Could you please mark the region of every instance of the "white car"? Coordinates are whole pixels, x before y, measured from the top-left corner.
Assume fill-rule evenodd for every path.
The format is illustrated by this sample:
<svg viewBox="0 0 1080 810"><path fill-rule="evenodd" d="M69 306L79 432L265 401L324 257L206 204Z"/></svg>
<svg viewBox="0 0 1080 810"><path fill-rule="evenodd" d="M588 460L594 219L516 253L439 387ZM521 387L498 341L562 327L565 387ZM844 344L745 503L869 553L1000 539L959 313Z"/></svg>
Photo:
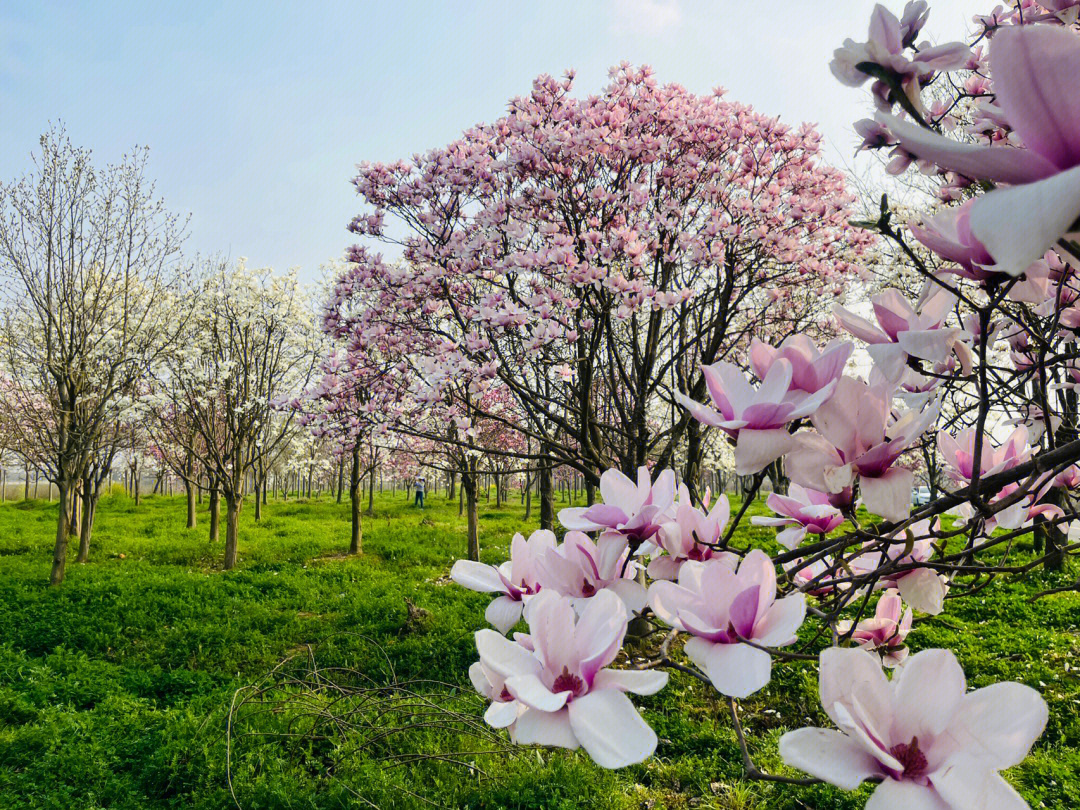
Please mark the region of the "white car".
<svg viewBox="0 0 1080 810"><path fill-rule="evenodd" d="M930 488L926 486L919 486L912 489L912 502L914 506L920 506L929 503L931 496Z"/></svg>

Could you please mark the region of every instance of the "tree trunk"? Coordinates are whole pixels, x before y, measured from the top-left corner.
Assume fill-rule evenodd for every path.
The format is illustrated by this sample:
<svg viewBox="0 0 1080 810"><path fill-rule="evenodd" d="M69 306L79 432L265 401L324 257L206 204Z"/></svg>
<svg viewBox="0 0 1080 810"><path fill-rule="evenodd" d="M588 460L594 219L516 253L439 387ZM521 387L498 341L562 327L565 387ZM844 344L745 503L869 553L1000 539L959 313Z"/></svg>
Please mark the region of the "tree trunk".
<svg viewBox="0 0 1080 810"><path fill-rule="evenodd" d="M57 585L64 580L66 565L69 523L68 506L70 501L67 482L62 479L58 486L60 494L60 505L58 517L53 560L50 576L50 585Z"/></svg>
<svg viewBox="0 0 1080 810"><path fill-rule="evenodd" d="M596 490L599 481L598 477L594 479L594 478L591 474L584 476L586 501L586 505L594 505L596 498Z"/></svg>
<svg viewBox="0 0 1080 810"><path fill-rule="evenodd" d="M369 472L368 493L368 504L367 513L370 517L374 515L374 493L376 470L376 466L373 459L371 465Z"/></svg>
<svg viewBox="0 0 1080 810"><path fill-rule="evenodd" d="M788 490L788 480L782 458L769 464L766 468L766 474L770 481L774 492L784 495L786 495Z"/></svg>
<svg viewBox="0 0 1080 810"><path fill-rule="evenodd" d="M254 519L257 523L261 520L262 514L262 493L265 482L256 478L254 484Z"/></svg>
<svg viewBox="0 0 1080 810"><path fill-rule="evenodd" d="M140 489L140 476L137 468L132 474L133 482L134 500L136 506L140 505L141 500Z"/></svg>
<svg viewBox="0 0 1080 810"><path fill-rule="evenodd" d="M467 462L469 471L462 474L462 488L465 492L468 526L468 560L479 561L478 523L477 496L478 477L476 470L477 460L471 455Z"/></svg>
<svg viewBox="0 0 1080 810"><path fill-rule="evenodd" d="M226 516L226 535L224 565L224 570L229 570L235 567L238 559L238 518L242 503L241 498L237 493L226 491L225 498L227 507Z"/></svg>
<svg viewBox="0 0 1080 810"><path fill-rule="evenodd" d="M538 472L539 480L539 496L540 500L539 511L540 528L550 530L554 529L554 499L552 467L549 462L550 457L546 446L541 446L541 452L542 456Z"/></svg>
<svg viewBox="0 0 1080 810"><path fill-rule="evenodd" d="M210 487L209 500L209 511L210 515L209 536L209 542L214 543L218 541L220 534L219 530L220 518L220 510L219 506L220 496L220 491L214 482Z"/></svg>
<svg viewBox="0 0 1080 810"><path fill-rule="evenodd" d="M81 479L77 479L69 490L70 506L69 513L69 525L68 532L70 536L78 535L80 530L80 511L81 499L80 495L81 491Z"/></svg>
<svg viewBox="0 0 1080 810"><path fill-rule="evenodd" d="M84 476L82 485L81 514L79 533L80 542L77 557L77 562L86 563L88 559L91 538L95 499L93 491L91 478Z"/></svg>
<svg viewBox="0 0 1080 810"><path fill-rule="evenodd" d="M1033 543L1036 551L1042 553L1045 549L1046 559L1043 564L1046 570L1060 570L1065 567L1066 554L1064 550L1068 543L1068 537L1057 525L1048 523L1042 516L1038 516L1035 520L1033 535ZM1061 490L1056 488L1051 490L1044 499L1044 503L1061 506Z"/></svg>
<svg viewBox="0 0 1080 810"><path fill-rule="evenodd" d="M449 485L448 500L452 501L457 493L456 491L457 481L457 472L453 470L450 474Z"/></svg>
<svg viewBox="0 0 1080 810"><path fill-rule="evenodd" d="M195 488L189 478L185 478L184 481L187 509L187 515L186 528L195 528L197 523L196 501Z"/></svg>
<svg viewBox="0 0 1080 810"><path fill-rule="evenodd" d="M24 467L24 500L29 500L30 494L29 466L28 465Z"/></svg>
<svg viewBox="0 0 1080 810"><path fill-rule="evenodd" d="M344 459L339 457L338 461L337 476L336 501L338 504L342 503L344 482Z"/></svg>
<svg viewBox="0 0 1080 810"><path fill-rule="evenodd" d="M362 545L362 518L360 504L360 486L361 482L360 451L359 442L352 449L349 486L351 524L351 534L349 550L349 554L360 554Z"/></svg>
<svg viewBox="0 0 1080 810"><path fill-rule="evenodd" d="M532 504L532 481L527 475L526 479L524 496L525 498L525 509L524 520L527 521L531 518Z"/></svg>

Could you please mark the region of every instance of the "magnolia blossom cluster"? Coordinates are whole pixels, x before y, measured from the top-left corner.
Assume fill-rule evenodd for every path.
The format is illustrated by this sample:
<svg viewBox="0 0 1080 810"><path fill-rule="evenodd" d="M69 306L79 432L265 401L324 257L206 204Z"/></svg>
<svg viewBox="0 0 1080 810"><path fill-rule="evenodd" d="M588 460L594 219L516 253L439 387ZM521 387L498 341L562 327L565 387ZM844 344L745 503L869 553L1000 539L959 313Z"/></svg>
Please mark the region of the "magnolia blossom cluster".
<svg viewBox="0 0 1080 810"><path fill-rule="evenodd" d="M459 561L451 574L460 585L497 594L487 609L491 629L478 632L474 685L491 700L487 720L521 742L584 749L605 768L637 763L654 752L657 740L625 693L653 694L667 681L655 670L675 667L736 701L762 691L779 661L798 661L820 646L820 700L835 729L800 728L780 738L784 762L843 789L878 781L868 808L1024 808L1026 803L998 773L1021 762L1046 725L1047 705L1029 686L1004 682L968 693L960 665L948 650L907 651L916 613L934 616L971 587L968 576L1011 570L979 559L986 548L1010 551L1019 536L1062 532L1075 547L1071 494L1080 484L1075 398L1080 379L1074 345L1080 332L1080 293L1073 270L1080 248L1071 237L1080 222L1080 111L1070 87L1080 68L1077 3L1022 0L982 18L975 44L924 42L929 4L915 0L897 14L877 5L864 43L849 40L834 54L833 73L848 86L870 83L876 115L856 125L868 149L891 149L890 173L915 165L938 182L939 209L898 226L886 208L872 228L899 249L922 279L916 286L899 279L860 305L832 307L831 327L848 337L826 343L797 328L773 342L763 335L701 368L703 397L684 386L670 397L732 448L737 472L759 485L776 468L791 480L748 522L777 533L748 547L734 540L738 523L725 496L696 498L669 468L653 476L643 466L636 482L611 469L599 479L602 502L561 511L562 539L547 530L513 538L510 560L499 566ZM525 262L567 260L578 283L606 285L614 307L675 306L676 300L591 264L619 253L632 268L656 246L630 230L585 237L589 250L514 258ZM530 321L525 309L556 303L491 295L473 312L483 323L518 329ZM629 626L642 643L661 643L656 655L620 654ZM936 490L932 502L912 504L917 470ZM538 341L581 338L546 326L532 331ZM366 168L365 193L376 195L384 169ZM527 169L544 158L525 149L517 157ZM572 385L582 370L568 365L561 379ZM801 630L807 620L825 623L824 633ZM414 169L402 166L392 176L406 184ZM488 350L478 335L465 352ZM510 633L523 619L529 633Z"/></svg>
<svg viewBox="0 0 1080 810"><path fill-rule="evenodd" d="M400 262L355 247L326 304L323 327L347 350L324 364L312 420L344 436L382 423L437 449L475 475L477 454L590 472L616 465L629 473L641 458L659 459L632 479L617 469L599 475L599 501L559 512L560 530L513 536L509 559L497 566L463 559L450 572L459 585L492 595L469 676L490 704L485 719L519 743L582 749L604 768L643 762L659 742L630 697L663 690L670 670L697 678L733 702L762 692L779 664L819 657L820 704L836 728L794 730L780 738L786 764L853 790L865 780L879 782L868 807L1021 808L1025 803L997 773L1020 762L1045 726L1047 706L1029 687L1006 682L970 692L956 658L946 650L908 651L919 621L982 589L999 573L1017 573L1010 554L1029 537L1066 553L1079 549L1073 493L1080 487L1080 106L1072 86L1080 72L1079 2L1018 0L979 18L973 42L935 44L926 33L930 5L876 6L864 41L847 40L834 54L833 74L847 86L869 86L875 114L855 124L865 148L888 151L887 170L933 188L933 205L904 220L883 201L878 221L848 224L850 202L840 175L818 163L818 135L810 128L791 128L721 96L696 97L677 85L660 85L647 68L617 67L604 93L581 100L571 97L572 81L543 77L501 119L469 130L457 141L402 163L361 164L355 186L369 208L350 227L358 235L402 243ZM694 444L726 444L755 497L767 477L780 485L758 507L679 483L675 467L695 478L704 454ZM863 301L844 298L852 278L869 278L869 261L904 263Z"/></svg>

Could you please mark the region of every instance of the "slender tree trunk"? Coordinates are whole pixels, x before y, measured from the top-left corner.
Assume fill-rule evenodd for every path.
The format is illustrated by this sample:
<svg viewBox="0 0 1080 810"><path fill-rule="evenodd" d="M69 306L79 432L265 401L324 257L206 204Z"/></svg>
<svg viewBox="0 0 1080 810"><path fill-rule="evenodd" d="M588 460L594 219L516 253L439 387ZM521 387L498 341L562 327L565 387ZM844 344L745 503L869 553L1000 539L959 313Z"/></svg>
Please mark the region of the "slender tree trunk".
<svg viewBox="0 0 1080 810"><path fill-rule="evenodd" d="M554 526L554 505L553 478L552 468L549 462L550 455L547 446L540 447L542 456L538 472L539 480L539 496L540 500L539 515L541 529L552 530Z"/></svg>
<svg viewBox="0 0 1080 810"><path fill-rule="evenodd" d="M468 466L468 472L462 475L462 488L465 493L467 510L468 532L468 560L479 561L478 523L477 494L478 476L476 470L477 461L474 457L470 456L467 462Z"/></svg>
<svg viewBox="0 0 1080 810"><path fill-rule="evenodd" d="M64 579L66 566L67 550L69 534L69 522L68 507L70 501L67 482L62 477L58 486L60 494L60 504L54 548L54 554L50 577L50 585L59 585Z"/></svg>
<svg viewBox="0 0 1080 810"><path fill-rule="evenodd" d="M1048 523L1043 517L1036 517L1033 535L1033 542L1036 552L1045 552L1047 558L1044 563L1044 567L1048 570L1061 570L1065 565L1066 554L1064 550L1068 543L1068 537L1057 525ZM1061 489L1052 489L1044 499L1044 503L1061 506Z"/></svg>
<svg viewBox="0 0 1080 810"><path fill-rule="evenodd" d="M80 542L77 557L77 562L85 564L88 560L93 522L95 497L92 491L92 481L90 477L84 477L82 484L81 511L81 518L79 530L79 536Z"/></svg>
<svg viewBox="0 0 1080 810"><path fill-rule="evenodd" d="M376 472L376 466L373 459L371 465L369 472L368 493L368 502L367 513L370 517L374 515L374 492Z"/></svg>
<svg viewBox="0 0 1080 810"><path fill-rule="evenodd" d="M349 486L351 525L351 532L349 554L360 554L362 546L362 517L360 503L361 470L360 463L360 447L357 441L352 450Z"/></svg>
<svg viewBox="0 0 1080 810"><path fill-rule="evenodd" d="M30 494L30 486L29 467L28 465L24 467L24 500L29 500Z"/></svg>
<svg viewBox="0 0 1080 810"><path fill-rule="evenodd" d="M211 484L209 495L209 511L210 515L209 528L209 542L213 543L217 542L219 538L220 512L219 504L220 498L220 493L216 481Z"/></svg>
<svg viewBox="0 0 1080 810"><path fill-rule="evenodd" d="M531 518L532 504L532 482L531 478L527 476L526 478L524 494L525 502L525 509L524 520L527 521Z"/></svg>
<svg viewBox="0 0 1080 810"><path fill-rule="evenodd" d="M457 478L457 472L453 470L450 474L449 490L448 495L448 500L453 500L456 494Z"/></svg>
<svg viewBox="0 0 1080 810"><path fill-rule="evenodd" d="M343 457L339 457L338 461L337 474L336 501L338 504L342 503L344 483L344 461Z"/></svg>
<svg viewBox="0 0 1080 810"><path fill-rule="evenodd" d="M184 481L187 509L187 515L186 528L195 528L197 524L197 517L195 488L190 479L185 477Z"/></svg>
<svg viewBox="0 0 1080 810"><path fill-rule="evenodd" d="M242 502L241 497L235 492L225 491L226 507L226 536L224 562L224 569L229 570L235 567L238 559L238 519Z"/></svg>
<svg viewBox="0 0 1080 810"><path fill-rule="evenodd" d="M135 505L139 506L141 502L140 485L140 476L137 469L132 472Z"/></svg>
<svg viewBox="0 0 1080 810"><path fill-rule="evenodd" d="M262 514L262 498L264 482L256 478L254 484L254 519L257 523L261 520Z"/></svg>

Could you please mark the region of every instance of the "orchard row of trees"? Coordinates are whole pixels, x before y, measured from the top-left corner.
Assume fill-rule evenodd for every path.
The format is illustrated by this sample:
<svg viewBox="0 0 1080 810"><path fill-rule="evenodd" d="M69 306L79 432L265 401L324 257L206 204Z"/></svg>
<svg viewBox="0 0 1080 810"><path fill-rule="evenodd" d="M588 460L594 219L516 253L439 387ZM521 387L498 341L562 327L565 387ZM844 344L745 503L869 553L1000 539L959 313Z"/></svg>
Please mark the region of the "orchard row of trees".
<svg viewBox="0 0 1080 810"><path fill-rule="evenodd" d="M209 499L210 541L219 539L220 501L224 501L224 568L234 567L239 555L238 519L247 495L259 520L266 497L277 490L311 494L313 486L348 493L353 504L350 552L359 552L362 538L362 491L367 484L368 511L377 480L406 486L424 469L443 478L452 497L459 484L468 498L474 552L478 475L491 475L499 500L513 483L531 495L539 480L529 463L510 408L478 432L458 420L436 429L423 394L417 395L413 370L388 354L352 351L352 342L326 329L320 314L325 295L300 284L294 274L280 275L215 258L184 256L185 221L170 213L146 176L146 151L138 150L115 165L95 166L88 151L72 145L61 129L44 135L32 170L22 179L0 187L0 273L2 296L0 343L0 463L23 468L28 496L31 470L55 486L60 504L50 579L54 585L64 580L71 538L78 537L77 562L89 560L96 508L102 494L120 474L138 499L143 478L174 479L186 490L187 526L195 526L198 500ZM500 396L512 406L505 393L491 392L484 404L494 414ZM456 439L458 430L469 435L467 447Z"/></svg>

